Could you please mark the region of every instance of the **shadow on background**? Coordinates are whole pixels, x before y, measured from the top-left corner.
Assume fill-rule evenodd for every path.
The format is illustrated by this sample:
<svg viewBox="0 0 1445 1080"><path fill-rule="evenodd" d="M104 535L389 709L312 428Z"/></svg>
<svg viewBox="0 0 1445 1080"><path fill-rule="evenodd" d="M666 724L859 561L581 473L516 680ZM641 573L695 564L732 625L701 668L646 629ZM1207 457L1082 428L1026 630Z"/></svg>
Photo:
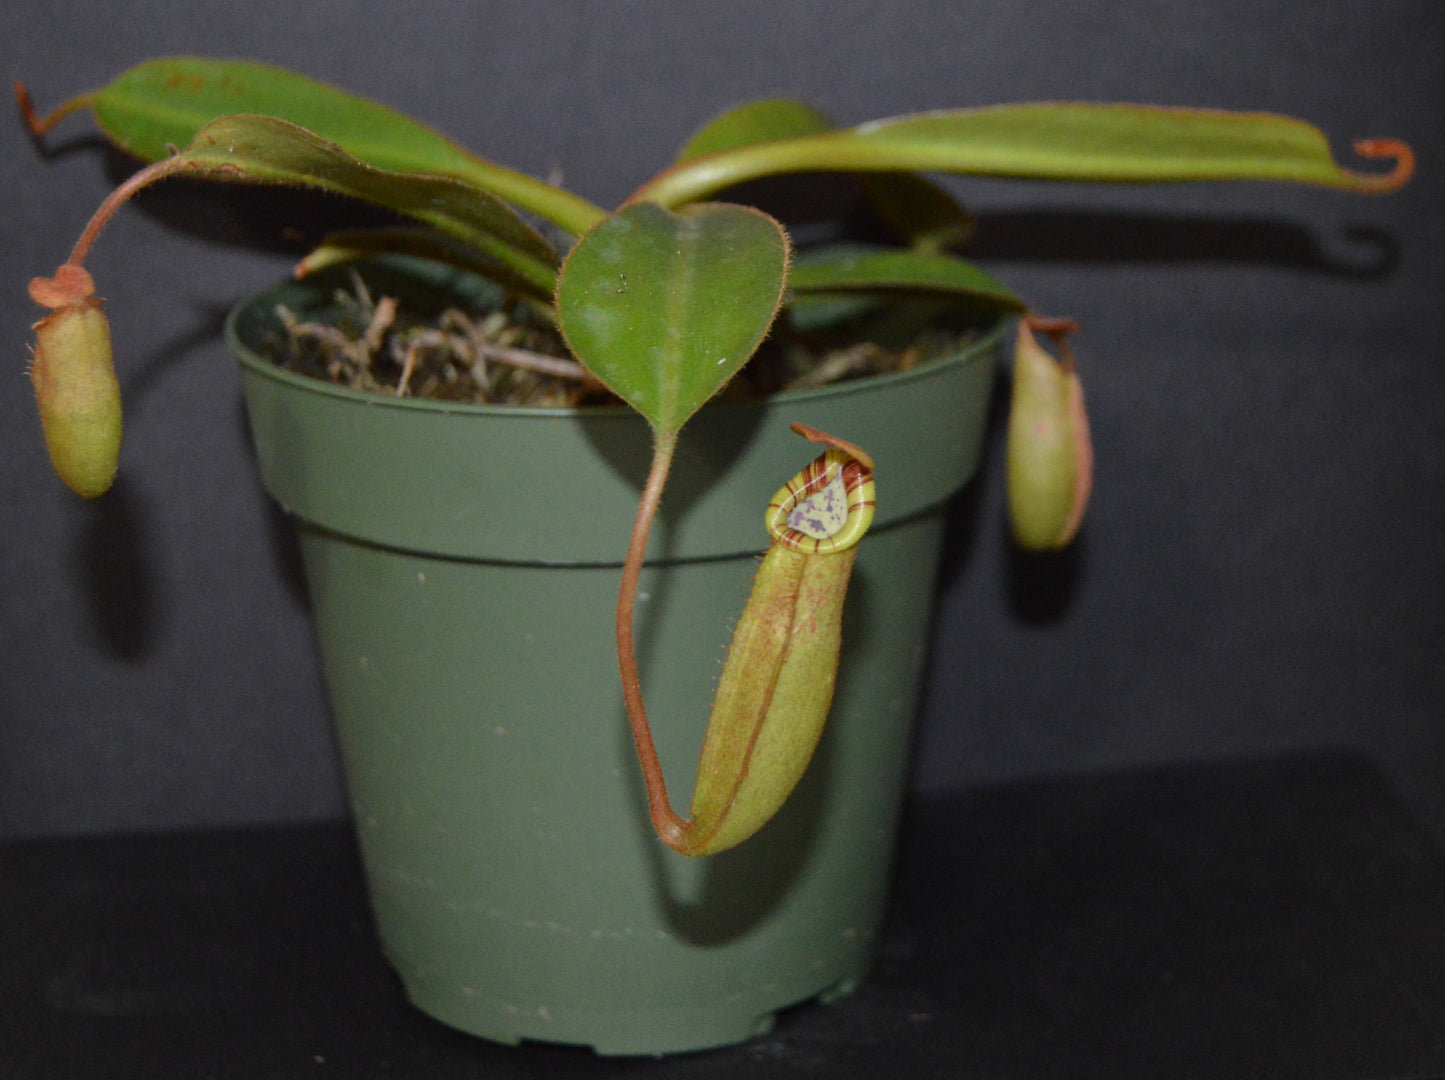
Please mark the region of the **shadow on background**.
<svg viewBox="0 0 1445 1080"><path fill-rule="evenodd" d="M85 527L77 533L75 564L81 569L78 591L83 598L92 633L112 657L129 660L148 654L157 634L157 592L161 583L148 552L148 509L134 484L121 475L104 498L84 503Z"/></svg>
<svg viewBox="0 0 1445 1080"><path fill-rule="evenodd" d="M122 469L111 489L103 497L84 503L85 526L77 533L77 558L81 578L79 589L92 631L110 656L135 660L149 653L158 632L158 592L163 582L148 551L156 533L143 495ZM200 347L209 345L218 339L224 319L223 311L202 310L190 328L152 353L138 369L122 373L122 396L128 421L143 411L153 390L159 385L168 370L186 361Z"/></svg>
<svg viewBox="0 0 1445 1080"><path fill-rule="evenodd" d="M1015 618L1029 625L1046 625L1058 622L1065 616L1087 565L1087 524L1063 551L1036 553L1023 550L1007 536L1008 528L1006 521L1002 525L1007 551L1007 583L1010 609Z"/></svg>
<svg viewBox="0 0 1445 1080"><path fill-rule="evenodd" d="M1393 236L1376 228L1347 229L1343 236L1360 250L1343 259L1326 250L1311 229L1274 219L1051 209L986 214L978 219L975 237L961 254L972 259L1027 262L1042 261L1089 264L1150 263L1212 263L1292 268L1335 277L1373 279L1387 277L1400 262L1399 244Z"/></svg>
<svg viewBox="0 0 1445 1080"><path fill-rule="evenodd" d="M300 258L328 234L342 229L376 227L402 220L393 213L353 199L305 189L203 181L176 177L138 193L129 206L176 231L202 242ZM117 186L139 169L139 161L104 143L107 177Z"/></svg>

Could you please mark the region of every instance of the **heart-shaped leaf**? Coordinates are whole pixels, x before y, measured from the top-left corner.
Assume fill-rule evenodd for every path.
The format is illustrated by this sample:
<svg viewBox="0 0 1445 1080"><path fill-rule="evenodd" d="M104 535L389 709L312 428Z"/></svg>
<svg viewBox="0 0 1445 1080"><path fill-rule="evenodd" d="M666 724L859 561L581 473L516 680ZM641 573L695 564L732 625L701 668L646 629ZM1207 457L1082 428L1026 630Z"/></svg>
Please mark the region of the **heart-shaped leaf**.
<svg viewBox="0 0 1445 1080"><path fill-rule="evenodd" d="M776 221L756 209L728 204L696 204L675 212L647 203L630 205L606 219L582 237L567 258L558 280L557 303L559 325L574 355L606 385L646 417L661 436L671 435L746 363L766 335L781 302L790 253L786 234Z"/></svg>

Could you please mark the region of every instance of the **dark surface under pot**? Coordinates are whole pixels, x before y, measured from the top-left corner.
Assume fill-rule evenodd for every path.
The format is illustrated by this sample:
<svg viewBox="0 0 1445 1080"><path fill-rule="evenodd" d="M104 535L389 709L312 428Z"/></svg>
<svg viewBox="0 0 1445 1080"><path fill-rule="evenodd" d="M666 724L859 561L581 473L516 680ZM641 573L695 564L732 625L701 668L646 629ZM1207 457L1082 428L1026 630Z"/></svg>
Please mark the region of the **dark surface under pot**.
<svg viewBox="0 0 1445 1080"><path fill-rule="evenodd" d="M584 1049L539 1045L509 1048L461 1035L413 1010L375 947L351 831L342 825L16 843L0 847L0 1075L9 1080L144 1080L204 1076L215 1080L529 1078L640 1078L702 1080L1034 1078L1356 1080L1445 1074L1445 858L1375 769L1358 756L1322 754L1020 783L918 802L910 808L895 902L871 977L850 997L785 1013L771 1035L729 1049L663 1058L601 1058Z"/></svg>

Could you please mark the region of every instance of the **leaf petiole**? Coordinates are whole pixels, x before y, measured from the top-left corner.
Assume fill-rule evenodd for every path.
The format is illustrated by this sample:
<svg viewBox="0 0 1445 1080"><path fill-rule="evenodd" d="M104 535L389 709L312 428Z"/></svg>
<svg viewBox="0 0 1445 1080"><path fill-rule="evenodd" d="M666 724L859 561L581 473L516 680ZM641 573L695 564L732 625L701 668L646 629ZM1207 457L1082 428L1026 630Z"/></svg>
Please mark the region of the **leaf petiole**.
<svg viewBox="0 0 1445 1080"><path fill-rule="evenodd" d="M656 516L676 446L676 432L659 433L655 437L653 460L637 512L621 579L616 619L617 653L624 699L646 789L650 817L657 835L672 848L683 843L686 823L672 808L643 701L634 637L634 613L641 572L652 524Z"/></svg>

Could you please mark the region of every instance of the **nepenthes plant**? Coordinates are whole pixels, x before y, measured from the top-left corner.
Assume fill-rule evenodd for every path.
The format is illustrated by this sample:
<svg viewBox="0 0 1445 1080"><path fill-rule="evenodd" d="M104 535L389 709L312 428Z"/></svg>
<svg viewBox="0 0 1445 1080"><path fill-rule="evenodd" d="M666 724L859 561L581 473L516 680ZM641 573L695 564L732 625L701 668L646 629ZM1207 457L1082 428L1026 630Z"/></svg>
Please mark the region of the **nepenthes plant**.
<svg viewBox="0 0 1445 1080"><path fill-rule="evenodd" d="M399 215L405 226L331 236L298 267L302 273L381 251L401 251L442 260L488 276L557 328L577 363L652 426L654 451L621 577L616 619L618 666L655 830L664 842L685 854L708 855L744 841L773 815L805 770L823 728L836 675L842 608L853 561L877 496L869 453L832 433L800 431L824 451L767 505L770 546L737 629L705 737L698 780L686 818L671 806L652 739L633 636L634 606L647 542L684 424L741 371L781 319L820 322L882 313L902 297L1018 318L1007 458L1010 514L1019 544L1044 551L1066 545L1079 528L1093 476L1081 385L1066 341L1074 323L1041 316L999 281L954 253L971 232L970 215L926 173L1098 182L1280 181L1372 194L1398 190L1414 168L1409 146L1392 138L1357 141L1354 152L1389 166L1361 172L1338 165L1322 132L1301 121L1276 115L1116 105L1041 103L939 111L838 128L807 104L774 98L733 109L704 126L668 165L610 213L568 190L485 159L384 106L280 69L250 62L173 58L148 62L42 116L19 86L19 104L36 139L71 114L88 109L114 144L146 163L103 203L58 271L30 283L31 296L52 312L38 323L31 372L52 464L65 482L86 498L103 494L116 474L122 415L108 326L84 259L107 222L135 193L173 177L241 184L307 187L372 203ZM797 250L783 224L755 207L715 200L744 181L790 173L851 173L897 241L886 245L833 244Z"/></svg>

